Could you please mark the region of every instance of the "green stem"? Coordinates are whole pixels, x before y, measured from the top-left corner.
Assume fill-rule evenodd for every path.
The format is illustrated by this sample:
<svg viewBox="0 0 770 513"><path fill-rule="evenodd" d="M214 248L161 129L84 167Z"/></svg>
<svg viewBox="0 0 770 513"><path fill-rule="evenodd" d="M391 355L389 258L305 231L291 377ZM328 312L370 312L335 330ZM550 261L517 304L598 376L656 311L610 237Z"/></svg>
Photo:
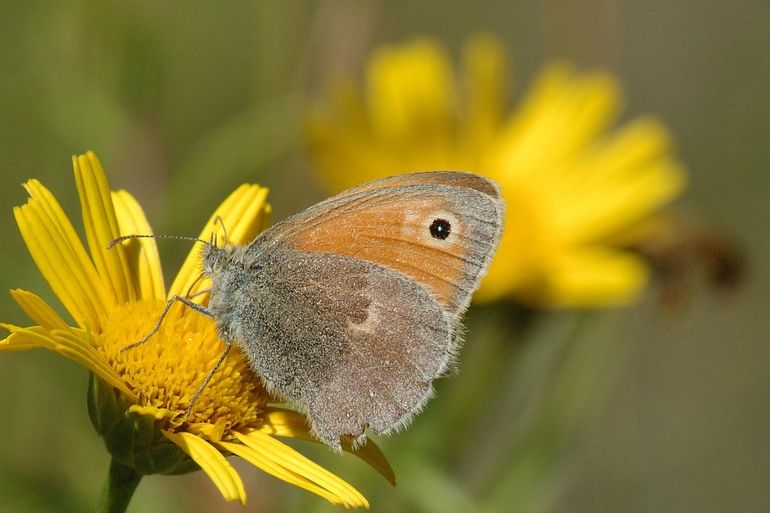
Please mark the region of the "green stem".
<svg viewBox="0 0 770 513"><path fill-rule="evenodd" d="M112 460L110 465L108 478L104 483L99 503L97 509L97 513L124 513L140 481L142 476L130 468Z"/></svg>

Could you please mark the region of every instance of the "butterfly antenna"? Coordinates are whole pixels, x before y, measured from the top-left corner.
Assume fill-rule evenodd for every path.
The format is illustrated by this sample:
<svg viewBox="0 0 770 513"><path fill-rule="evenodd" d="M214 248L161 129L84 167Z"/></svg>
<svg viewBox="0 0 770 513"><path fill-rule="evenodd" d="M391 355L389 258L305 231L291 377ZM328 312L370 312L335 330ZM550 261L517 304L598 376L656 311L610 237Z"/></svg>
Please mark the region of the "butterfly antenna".
<svg viewBox="0 0 770 513"><path fill-rule="evenodd" d="M170 235L146 234L131 234L118 237L110 241L107 246L107 249L112 249L116 244L130 239L143 238L168 239L189 240L199 242L208 245L212 244L210 242L194 237Z"/></svg>
<svg viewBox="0 0 770 513"><path fill-rule="evenodd" d="M223 218L221 216L217 215L214 221L214 225L219 224L221 227L223 232L224 240L224 245L227 246L228 242L228 236L226 226L225 226Z"/></svg>

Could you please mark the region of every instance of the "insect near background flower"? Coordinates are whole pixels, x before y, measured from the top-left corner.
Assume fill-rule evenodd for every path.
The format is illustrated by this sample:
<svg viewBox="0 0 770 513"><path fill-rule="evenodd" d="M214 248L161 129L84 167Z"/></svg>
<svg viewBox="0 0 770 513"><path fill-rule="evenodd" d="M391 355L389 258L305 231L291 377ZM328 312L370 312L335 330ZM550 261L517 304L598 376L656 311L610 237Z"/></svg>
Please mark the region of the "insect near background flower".
<svg viewBox="0 0 770 513"><path fill-rule="evenodd" d="M273 476L346 507L368 507L368 502L356 489L274 437L290 437L310 440L305 417L292 410L271 405L272 400L239 352L232 351L185 416L191 399L223 349L223 343L217 339L213 321L177 305L168 312L159 331L143 345L127 351L120 350L143 337L155 325L168 297L176 294L194 296L199 303L207 301L206 280L199 280L201 269L199 251L191 251L171 286L166 290L157 248L154 239L134 239L107 249L108 243L122 234L152 233L141 207L127 191L111 191L97 157L91 152L73 159L88 251L53 194L34 178L24 185L30 195L26 204L13 210L30 255L75 323L69 323L40 297L26 290L12 290L11 295L37 325L28 327L0 324L11 334L0 342L0 351L46 348L79 363L91 371L88 402L90 417L113 458L103 511L122 511L143 474L178 474L202 468L227 500L246 501L243 482L225 457L233 453ZM270 209L265 188L245 184L236 189L214 213L199 237L207 240L217 228L217 217L228 228L228 241L244 245L268 224ZM386 459L371 441L355 452L393 483L394 477Z"/></svg>
<svg viewBox="0 0 770 513"><path fill-rule="evenodd" d="M366 179L421 170L453 169L473 171L498 181L508 206L501 245L476 298L484 301L508 297L539 307L591 307L628 304L638 299L649 278L649 265L641 256L625 249L651 236L649 228L663 207L683 191L685 172L672 155L669 133L661 123L649 117L635 119L616 129L611 129L620 108L620 91L615 79L604 72L577 73L562 62L546 67L512 113L506 114L508 59L499 42L488 35L471 39L463 49L462 67L456 74L447 52L435 41L427 39L377 49L368 61L363 89L348 81L333 88L329 98L311 109L306 122L311 155L322 181L334 192Z"/></svg>

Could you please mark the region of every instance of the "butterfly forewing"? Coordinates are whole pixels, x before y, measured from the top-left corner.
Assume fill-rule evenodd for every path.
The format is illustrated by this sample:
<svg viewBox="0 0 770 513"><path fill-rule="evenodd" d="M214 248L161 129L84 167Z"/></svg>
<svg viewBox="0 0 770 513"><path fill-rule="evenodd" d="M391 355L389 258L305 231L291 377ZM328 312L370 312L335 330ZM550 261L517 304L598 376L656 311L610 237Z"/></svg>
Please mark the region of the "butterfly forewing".
<svg viewBox="0 0 770 513"><path fill-rule="evenodd" d="M449 313L456 316L465 308L490 260L502 232L503 205L495 185L482 177L466 173L448 172L434 172L401 176L368 183L350 190L317 205L273 227L264 236L275 243L303 251L344 255L378 264L409 277L426 288Z"/></svg>

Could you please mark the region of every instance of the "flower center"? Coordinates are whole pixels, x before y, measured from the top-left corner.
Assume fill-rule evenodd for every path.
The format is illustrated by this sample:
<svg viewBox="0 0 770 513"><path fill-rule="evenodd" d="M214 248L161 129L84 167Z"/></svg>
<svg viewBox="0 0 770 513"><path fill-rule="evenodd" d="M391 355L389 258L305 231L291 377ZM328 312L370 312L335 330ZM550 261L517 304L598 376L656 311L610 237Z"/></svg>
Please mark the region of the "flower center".
<svg viewBox="0 0 770 513"><path fill-rule="evenodd" d="M166 410L170 419L168 427L172 429L186 423L203 423L216 425L226 438L228 432L255 423L263 406L268 402L269 396L239 350L231 351L193 405L188 419L184 415L196 392L223 352L225 345L217 338L213 320L180 305L171 308L161 324L159 331L139 346L123 351L124 347L140 340L149 333L157 323L165 303L157 300L142 300L115 306L108 314L103 332L95 335L95 345L104 352L107 361L138 396L137 405Z"/></svg>

